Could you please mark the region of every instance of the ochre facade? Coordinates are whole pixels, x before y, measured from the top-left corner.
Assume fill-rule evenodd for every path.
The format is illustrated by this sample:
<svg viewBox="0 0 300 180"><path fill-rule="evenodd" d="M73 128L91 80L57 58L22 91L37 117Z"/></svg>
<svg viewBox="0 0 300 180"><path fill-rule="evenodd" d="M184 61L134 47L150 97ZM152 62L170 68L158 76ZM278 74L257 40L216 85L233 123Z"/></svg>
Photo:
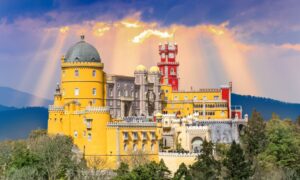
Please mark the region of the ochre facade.
<svg viewBox="0 0 300 180"><path fill-rule="evenodd" d="M119 120L112 120L109 109L106 105L106 76L103 70L104 66L96 49L82 39L82 40L70 48L66 56L61 59L61 81L57 86L54 97L54 101L53 105L49 106L48 134L52 135L59 134L66 135L72 137L76 150L86 158L91 166L97 165L92 163L101 161L104 168L117 168L119 163L124 159L129 159L133 156L135 152L143 152L149 160L158 160L158 142L161 137L161 133L160 123L147 121L139 123L133 122L127 122Z"/></svg>

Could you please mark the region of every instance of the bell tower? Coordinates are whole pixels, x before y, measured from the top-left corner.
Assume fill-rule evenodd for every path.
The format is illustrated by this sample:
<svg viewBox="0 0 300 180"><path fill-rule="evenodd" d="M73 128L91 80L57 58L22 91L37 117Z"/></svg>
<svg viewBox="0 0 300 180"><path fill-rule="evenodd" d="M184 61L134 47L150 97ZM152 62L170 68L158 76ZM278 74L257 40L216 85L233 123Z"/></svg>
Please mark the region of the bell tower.
<svg viewBox="0 0 300 180"><path fill-rule="evenodd" d="M171 85L172 89L172 90L177 91L178 89L179 80L178 73L178 68L179 64L180 63L176 62L176 58L178 50L178 47L176 43L167 43L163 44L160 44L159 47L159 53L161 60L158 64L158 66L162 75L160 80L162 85L163 84Z"/></svg>

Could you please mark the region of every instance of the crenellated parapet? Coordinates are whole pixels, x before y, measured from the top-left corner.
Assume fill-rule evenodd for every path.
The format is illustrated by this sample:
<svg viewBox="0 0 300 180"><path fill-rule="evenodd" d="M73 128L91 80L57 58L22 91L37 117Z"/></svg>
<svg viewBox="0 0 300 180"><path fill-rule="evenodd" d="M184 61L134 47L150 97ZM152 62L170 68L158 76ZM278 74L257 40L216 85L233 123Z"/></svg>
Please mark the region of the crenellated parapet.
<svg viewBox="0 0 300 180"><path fill-rule="evenodd" d="M64 106L63 106L49 105L48 108L49 111L64 111Z"/></svg>
<svg viewBox="0 0 300 180"><path fill-rule="evenodd" d="M157 123L155 122L144 122L140 123L132 122L110 122L106 125L109 127L156 127L157 125Z"/></svg>
<svg viewBox="0 0 300 180"><path fill-rule="evenodd" d="M159 156L166 157L197 157L197 156L201 154L199 153L191 153L187 152L187 153L182 152L184 153L176 152L159 152Z"/></svg>

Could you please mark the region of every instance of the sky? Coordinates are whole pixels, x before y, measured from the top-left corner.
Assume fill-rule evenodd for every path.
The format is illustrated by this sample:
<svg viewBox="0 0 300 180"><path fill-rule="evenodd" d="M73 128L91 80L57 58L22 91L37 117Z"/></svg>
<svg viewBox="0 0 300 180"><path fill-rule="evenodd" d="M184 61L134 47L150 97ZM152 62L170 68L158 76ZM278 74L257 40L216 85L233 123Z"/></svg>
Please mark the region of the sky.
<svg viewBox="0 0 300 180"><path fill-rule="evenodd" d="M122 1L110 0L105 1L83 0L0 0L0 86L7 86L45 98L52 99L56 84L60 79L60 59L72 45L80 40L80 35L84 34L86 40L98 49L106 72L110 74L133 75L135 67L140 64L144 64L148 68L155 66L160 59L158 52L158 44L169 42L176 42L179 49L177 59L179 61L180 89L214 88L229 82L233 82L233 92L240 94L267 97L283 101L300 103L300 12L300 0L249 0L245 1L235 0L154 0L150 1L126 0Z"/></svg>

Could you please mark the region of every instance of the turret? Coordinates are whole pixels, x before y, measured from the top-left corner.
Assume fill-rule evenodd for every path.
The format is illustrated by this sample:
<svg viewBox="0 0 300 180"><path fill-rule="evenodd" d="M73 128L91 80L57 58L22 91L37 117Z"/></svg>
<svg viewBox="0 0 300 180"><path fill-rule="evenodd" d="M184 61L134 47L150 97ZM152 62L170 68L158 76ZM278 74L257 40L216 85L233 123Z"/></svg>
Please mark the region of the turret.
<svg viewBox="0 0 300 180"><path fill-rule="evenodd" d="M179 64L180 63L176 62L176 58L178 51L178 46L175 42L175 44L171 43L167 43L159 45L159 54L161 59L159 63L158 62L158 66L162 75L160 80L161 82L161 84L171 85L173 90L177 91L178 89L179 80L178 73L178 68Z"/></svg>

